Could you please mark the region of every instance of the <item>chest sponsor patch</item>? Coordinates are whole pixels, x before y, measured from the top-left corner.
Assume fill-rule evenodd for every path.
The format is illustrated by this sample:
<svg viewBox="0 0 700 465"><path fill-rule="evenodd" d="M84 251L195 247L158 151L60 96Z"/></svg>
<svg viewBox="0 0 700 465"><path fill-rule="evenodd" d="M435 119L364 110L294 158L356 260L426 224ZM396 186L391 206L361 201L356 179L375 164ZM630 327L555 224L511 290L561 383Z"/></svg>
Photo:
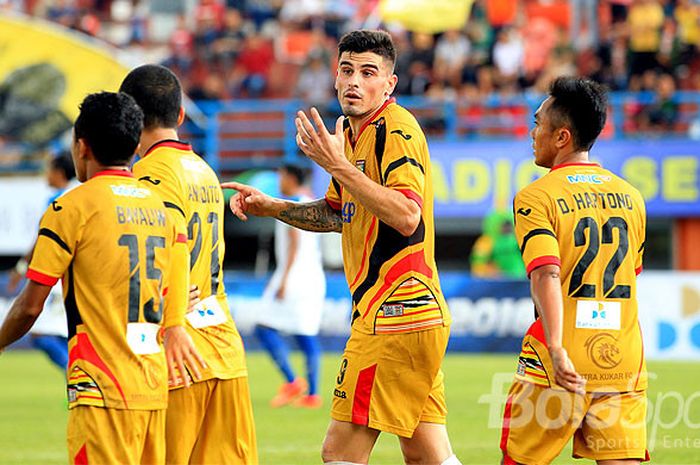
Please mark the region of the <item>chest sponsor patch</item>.
<svg viewBox="0 0 700 465"><path fill-rule="evenodd" d="M200 328L218 325L226 322L226 314L219 304L216 296L212 295L201 301L195 306L193 310L186 315L186 317L190 324L195 328Z"/></svg>
<svg viewBox="0 0 700 465"><path fill-rule="evenodd" d="M619 330L621 326L621 302L605 301L577 300L576 317L576 328L587 329L598 329Z"/></svg>
<svg viewBox="0 0 700 465"><path fill-rule="evenodd" d="M365 160L363 159L359 160L357 160L355 161L355 165L360 171L364 173L365 171Z"/></svg>

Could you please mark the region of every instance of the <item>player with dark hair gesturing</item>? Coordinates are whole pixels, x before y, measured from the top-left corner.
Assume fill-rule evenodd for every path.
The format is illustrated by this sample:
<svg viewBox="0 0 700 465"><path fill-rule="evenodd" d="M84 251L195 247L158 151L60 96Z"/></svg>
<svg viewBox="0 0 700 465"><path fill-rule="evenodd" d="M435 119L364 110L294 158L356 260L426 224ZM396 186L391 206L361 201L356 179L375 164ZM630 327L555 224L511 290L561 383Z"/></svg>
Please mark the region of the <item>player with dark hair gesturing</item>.
<svg viewBox="0 0 700 465"><path fill-rule="evenodd" d="M504 464L548 464L556 458L573 436L573 456L596 460L599 465L635 465L648 458L646 450L646 396L647 380L636 298L636 274L641 273L646 221L645 205L641 194L627 182L589 160L589 152L606 121L607 101L605 89L588 79L561 77L553 82L548 97L535 113L535 126L531 133L536 165L552 169L549 173L520 191L514 199L515 227L538 316L524 338L515 378L506 403L501 442Z"/></svg>
<svg viewBox="0 0 700 465"><path fill-rule="evenodd" d="M450 315L440 287L434 256L433 194L430 161L425 135L414 117L390 98L398 79L394 72L396 52L390 36L386 32L361 30L344 35L338 46L338 66L335 85L344 116L338 119L334 134L329 133L316 109L311 109L311 119L302 111L296 119L297 144L306 155L332 176L325 199L300 203L271 198L248 186L232 182L221 185L239 191L230 201L231 210L244 221L248 215L271 216L301 229L342 234L345 273L352 296L352 319L351 332L336 380L330 423L323 446L322 457L326 464L366 463L381 431L397 434L406 464L441 465L460 464L452 451L446 428L446 407L441 366L449 335Z"/></svg>

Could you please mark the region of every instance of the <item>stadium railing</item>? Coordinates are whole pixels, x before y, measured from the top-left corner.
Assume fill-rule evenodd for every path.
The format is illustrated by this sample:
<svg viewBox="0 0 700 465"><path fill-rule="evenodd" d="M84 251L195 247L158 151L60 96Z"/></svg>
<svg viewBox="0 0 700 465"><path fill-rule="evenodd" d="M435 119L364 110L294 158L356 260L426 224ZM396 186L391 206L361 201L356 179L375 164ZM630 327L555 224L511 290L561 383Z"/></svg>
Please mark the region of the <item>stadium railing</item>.
<svg viewBox="0 0 700 465"><path fill-rule="evenodd" d="M196 103L206 117L197 124L188 120L180 136L191 142L198 153L202 154L217 172L233 172L251 169L275 168L284 163L306 161L296 147L294 120L296 112L306 106L299 100L262 100L209 101ZM430 139L453 141L527 138L532 125L534 112L545 97L534 94L519 94L510 96L492 95L482 99L448 101L423 97L399 97L397 101L414 113ZM611 94L608 121L601 137L606 139L645 138L700 138L700 92L676 92L672 100L677 110L675 122L662 129L641 131L638 120L643 109L657 101L654 92L617 92ZM15 163L0 163L0 172L35 171L41 166L21 158ZM330 128L340 111L336 102L321 110Z"/></svg>

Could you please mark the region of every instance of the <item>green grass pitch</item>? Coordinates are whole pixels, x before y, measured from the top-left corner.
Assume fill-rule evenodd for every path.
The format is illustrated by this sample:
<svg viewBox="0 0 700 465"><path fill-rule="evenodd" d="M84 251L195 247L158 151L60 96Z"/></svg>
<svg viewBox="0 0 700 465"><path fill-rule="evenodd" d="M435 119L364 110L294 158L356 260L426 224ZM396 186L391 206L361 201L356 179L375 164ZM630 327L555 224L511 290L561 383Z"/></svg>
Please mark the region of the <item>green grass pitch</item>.
<svg viewBox="0 0 700 465"><path fill-rule="evenodd" d="M43 355L33 351L11 351L0 356L0 465L46 465L67 463L65 448L65 429L67 413L62 374L46 360ZM449 413L448 428L455 451L463 464L496 464L500 461L498 425L505 391L515 364L516 355L464 355L450 354L445 358L446 390ZM254 406L261 465L300 465L320 463L319 451L328 421L328 411L332 386L340 360L339 354L326 354L323 359L322 386L325 402L323 409L312 411L292 408L270 409L267 403L278 387L281 379L269 359L261 353L251 353L248 358L251 390ZM652 378L650 391L649 434L653 464L700 464L700 363L674 362L651 362L648 367ZM390 435L381 435L369 463L390 465L402 464L397 439ZM571 460L569 447L554 464L593 463L585 460ZM488 398L501 399L501 404L489 405ZM301 367L301 358L295 357L295 367ZM497 426L489 426L490 415Z"/></svg>

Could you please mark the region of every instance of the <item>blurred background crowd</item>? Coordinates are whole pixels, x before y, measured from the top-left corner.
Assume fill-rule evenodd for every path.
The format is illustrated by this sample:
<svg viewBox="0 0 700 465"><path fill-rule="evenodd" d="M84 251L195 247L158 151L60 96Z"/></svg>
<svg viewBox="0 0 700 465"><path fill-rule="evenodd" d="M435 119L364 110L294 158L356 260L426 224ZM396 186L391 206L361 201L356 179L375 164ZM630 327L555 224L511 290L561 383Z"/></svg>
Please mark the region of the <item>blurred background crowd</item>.
<svg viewBox="0 0 700 465"><path fill-rule="evenodd" d="M397 94L426 96L441 101L476 102L494 96L502 98L523 93L543 93L554 76L565 74L585 75L608 85L613 90L655 92L646 104L629 105L625 112L630 116L626 130L686 131L690 123L681 119L682 110L672 97L677 90L700 90L700 54L700 5L692 0L475 0L462 28L436 33L407 31L399 22L385 22L380 14L377 0L0 0L0 5L76 29L169 66L178 73L193 100L225 100L245 98L300 98L309 104L324 107L333 103L334 50L339 36L352 28L385 26L393 35L399 50Z"/></svg>

